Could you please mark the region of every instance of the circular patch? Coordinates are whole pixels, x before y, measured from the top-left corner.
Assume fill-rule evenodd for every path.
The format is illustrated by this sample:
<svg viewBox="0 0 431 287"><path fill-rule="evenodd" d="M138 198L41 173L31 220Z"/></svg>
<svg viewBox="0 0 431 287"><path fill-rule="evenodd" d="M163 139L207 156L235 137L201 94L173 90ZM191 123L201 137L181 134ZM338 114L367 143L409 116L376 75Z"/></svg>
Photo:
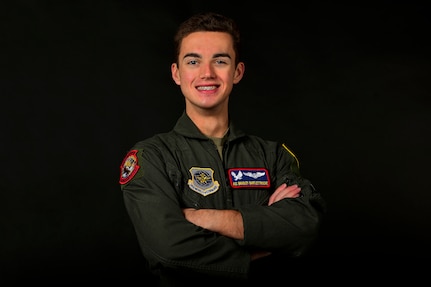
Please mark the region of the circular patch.
<svg viewBox="0 0 431 287"><path fill-rule="evenodd" d="M125 157L120 167L120 178L119 182L120 184L124 184L130 181L134 176L137 172L139 168L137 155L136 155L138 151L136 150L131 150Z"/></svg>

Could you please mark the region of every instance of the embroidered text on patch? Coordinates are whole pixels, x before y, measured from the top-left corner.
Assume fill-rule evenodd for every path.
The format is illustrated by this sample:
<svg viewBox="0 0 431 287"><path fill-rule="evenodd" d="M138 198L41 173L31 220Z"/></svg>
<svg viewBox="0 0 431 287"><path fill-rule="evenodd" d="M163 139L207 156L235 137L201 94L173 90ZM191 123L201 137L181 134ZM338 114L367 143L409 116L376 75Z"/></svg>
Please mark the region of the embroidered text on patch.
<svg viewBox="0 0 431 287"><path fill-rule="evenodd" d="M213 177L214 171L209 168L203 168L193 167L189 170L193 179L188 179L188 184L191 189L204 196L206 196L215 192L219 189L219 185L218 181L215 181Z"/></svg>
<svg viewBox="0 0 431 287"><path fill-rule="evenodd" d="M228 170L229 181L232 188L266 188L270 187L270 182L268 170L264 168L233 168Z"/></svg>
<svg viewBox="0 0 431 287"><path fill-rule="evenodd" d="M119 182L120 184L124 184L131 180L133 177L137 172L139 168L137 155L136 155L138 151L136 150L131 150L126 156L123 161L120 167L120 178Z"/></svg>

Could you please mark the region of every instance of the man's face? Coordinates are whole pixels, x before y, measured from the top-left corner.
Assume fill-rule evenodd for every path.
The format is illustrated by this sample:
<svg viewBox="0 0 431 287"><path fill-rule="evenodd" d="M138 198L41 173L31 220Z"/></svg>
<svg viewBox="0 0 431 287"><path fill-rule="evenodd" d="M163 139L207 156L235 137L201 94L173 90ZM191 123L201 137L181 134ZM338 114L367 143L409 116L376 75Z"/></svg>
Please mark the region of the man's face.
<svg viewBox="0 0 431 287"><path fill-rule="evenodd" d="M216 110L227 108L228 104L228 99L234 85L240 81L243 75L245 65L241 63L235 68L235 53L233 47L233 41L231 37L228 33L218 32L193 32L182 40L178 61L178 66L175 62L171 67L172 77L176 84L180 86L182 92L186 100L186 109L202 110Z"/></svg>

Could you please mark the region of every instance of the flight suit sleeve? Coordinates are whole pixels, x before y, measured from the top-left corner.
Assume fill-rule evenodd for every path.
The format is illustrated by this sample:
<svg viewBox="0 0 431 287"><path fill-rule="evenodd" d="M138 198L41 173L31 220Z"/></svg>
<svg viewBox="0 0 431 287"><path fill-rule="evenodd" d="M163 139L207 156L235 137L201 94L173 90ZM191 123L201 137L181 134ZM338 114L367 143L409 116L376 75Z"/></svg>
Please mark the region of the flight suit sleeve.
<svg viewBox="0 0 431 287"><path fill-rule="evenodd" d="M245 278L249 271L250 263L250 254L234 240L206 230L191 223L184 218L179 194L181 185L181 174L174 162L169 156L167 152L161 151L156 144L137 144L126 156L121 165L120 183L126 209L134 226L137 237L144 256L153 270L168 268L179 270L198 272L212 275Z"/></svg>
<svg viewBox="0 0 431 287"><path fill-rule="evenodd" d="M273 173L273 177L275 181L274 189L286 181L289 185L298 184L301 188L301 193L300 197L294 198L286 198L276 202L269 206L242 206L239 210L243 216L244 228L245 232L242 244L249 247L285 254L294 257L300 256L307 252L317 239L322 222L323 216L326 212L326 205L321 195L313 186L309 180L302 178L299 172L299 164L296 157L286 148L280 146L277 150L274 161L275 165Z"/></svg>

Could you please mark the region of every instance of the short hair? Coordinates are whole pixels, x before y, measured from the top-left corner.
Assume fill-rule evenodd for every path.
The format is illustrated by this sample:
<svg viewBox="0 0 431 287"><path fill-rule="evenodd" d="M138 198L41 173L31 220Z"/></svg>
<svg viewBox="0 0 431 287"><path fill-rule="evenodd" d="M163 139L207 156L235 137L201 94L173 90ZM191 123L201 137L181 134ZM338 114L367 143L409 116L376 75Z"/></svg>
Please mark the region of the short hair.
<svg viewBox="0 0 431 287"><path fill-rule="evenodd" d="M204 12L193 15L189 18L180 24L174 36L174 47L175 51L174 60L177 64L182 40L190 34L196 32L208 31L213 32L224 32L230 34L232 38L233 42L233 47L235 54L235 64L239 64L240 40L240 32L239 28L237 24L233 19L223 15L213 12Z"/></svg>

